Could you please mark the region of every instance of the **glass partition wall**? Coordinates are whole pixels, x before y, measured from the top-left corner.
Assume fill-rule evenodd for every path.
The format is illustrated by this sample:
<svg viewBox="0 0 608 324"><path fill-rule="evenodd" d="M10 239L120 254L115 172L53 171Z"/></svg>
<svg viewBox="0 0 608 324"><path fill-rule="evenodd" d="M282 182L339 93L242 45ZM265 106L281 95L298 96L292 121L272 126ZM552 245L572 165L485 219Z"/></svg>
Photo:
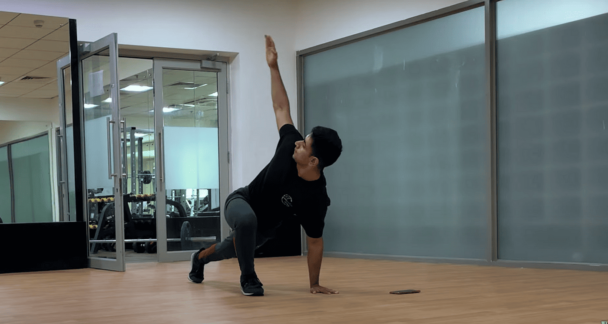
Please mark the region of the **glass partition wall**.
<svg viewBox="0 0 608 324"><path fill-rule="evenodd" d="M2 223L37 223L53 221L51 182L51 171L49 147L49 137L46 133L33 138L22 140L0 147L0 216Z"/></svg>
<svg viewBox="0 0 608 324"><path fill-rule="evenodd" d="M328 193L332 201L326 220L326 250L353 253L483 259L485 252L488 200L488 153L484 100L484 8L476 8L464 12L358 42L332 50L309 56L304 59L304 115L307 134L315 126L320 125L336 129L342 138L344 151L336 165L327 169Z"/></svg>
<svg viewBox="0 0 608 324"><path fill-rule="evenodd" d="M506 0L497 3L497 24L498 164L498 258L510 260L608 264L608 138L606 127L608 120L608 2L588 1Z"/></svg>
<svg viewBox="0 0 608 324"><path fill-rule="evenodd" d="M342 138L344 150L340 159L325 172L332 204L326 217L325 252L331 255L379 255L402 258L452 260L485 264L489 262L515 266L548 263L553 267L608 270L608 235L608 143L608 15L608 4L595 1L506 0L478 1L472 0L388 26L298 52L300 128L307 133L318 124L336 129Z"/></svg>
<svg viewBox="0 0 608 324"><path fill-rule="evenodd" d="M8 146L3 146L5 147L0 147L0 223L12 223L12 201L11 178L9 166L8 150Z"/></svg>

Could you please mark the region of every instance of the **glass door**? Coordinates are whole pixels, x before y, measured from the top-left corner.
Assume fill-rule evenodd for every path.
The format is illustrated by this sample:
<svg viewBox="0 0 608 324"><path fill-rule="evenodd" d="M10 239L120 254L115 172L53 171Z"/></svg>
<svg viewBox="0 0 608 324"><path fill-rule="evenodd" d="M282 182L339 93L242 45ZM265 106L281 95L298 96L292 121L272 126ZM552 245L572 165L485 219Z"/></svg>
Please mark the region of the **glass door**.
<svg viewBox="0 0 608 324"><path fill-rule="evenodd" d="M157 200L157 224L158 256L159 262L180 261L189 260L192 252L215 243L227 236L228 227L223 219L223 202L228 194L227 93L226 64L221 62L194 62L161 60L155 59L154 64L154 74L155 94L154 107L156 127L155 135L158 139L156 148Z"/></svg>
<svg viewBox="0 0 608 324"><path fill-rule="evenodd" d="M80 55L83 107L85 155L85 174L88 203L87 217L91 230L90 234L89 257L91 267L119 271L125 271L124 252L124 229L123 180L126 176L123 171L123 162L121 146L124 124L120 117L117 38L117 34L111 34L96 42L83 46Z"/></svg>
<svg viewBox="0 0 608 324"><path fill-rule="evenodd" d="M90 267L100 269L119 271L125 271L124 252L124 239L123 180L126 176L123 172L121 145L126 139L121 138L121 130L126 129L120 119L119 102L119 88L117 68L118 51L116 34L111 34L95 42L83 44L80 48L80 53L81 101L80 109L84 126L84 167L83 176L86 190L85 217L87 224L89 242L88 246ZM69 106L66 102L70 96L66 95L69 82L69 56L57 62L58 74L60 114L60 180L62 220L67 221L72 219L76 211L70 200L70 165L69 152L73 152L73 134L68 126ZM73 200L81 198L74 196Z"/></svg>

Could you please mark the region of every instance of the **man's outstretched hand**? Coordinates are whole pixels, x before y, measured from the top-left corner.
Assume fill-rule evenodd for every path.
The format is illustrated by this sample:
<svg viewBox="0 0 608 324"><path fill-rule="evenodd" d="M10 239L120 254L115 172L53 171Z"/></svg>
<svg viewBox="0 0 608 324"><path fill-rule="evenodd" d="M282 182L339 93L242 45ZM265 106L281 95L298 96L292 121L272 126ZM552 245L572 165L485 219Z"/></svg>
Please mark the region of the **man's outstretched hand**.
<svg viewBox="0 0 608 324"><path fill-rule="evenodd" d="M278 57L277 50L276 52L275 44L271 36L265 35L266 49L266 56L268 65L270 68L274 68L278 67L278 62L277 64Z"/></svg>
<svg viewBox="0 0 608 324"><path fill-rule="evenodd" d="M323 287L319 285L315 285L310 288L310 292L313 294L321 293L324 294L338 294L340 293L336 290L331 289L329 288Z"/></svg>

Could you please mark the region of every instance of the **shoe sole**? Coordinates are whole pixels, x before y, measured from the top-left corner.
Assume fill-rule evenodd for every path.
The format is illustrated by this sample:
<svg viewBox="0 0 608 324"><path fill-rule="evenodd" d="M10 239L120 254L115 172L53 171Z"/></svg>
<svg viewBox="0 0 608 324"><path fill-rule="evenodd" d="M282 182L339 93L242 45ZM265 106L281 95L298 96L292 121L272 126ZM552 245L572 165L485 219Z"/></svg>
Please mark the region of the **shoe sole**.
<svg viewBox="0 0 608 324"><path fill-rule="evenodd" d="M262 293L246 293L242 290L244 289L241 289L243 295L248 296L262 296L264 295L263 291Z"/></svg>
<svg viewBox="0 0 608 324"><path fill-rule="evenodd" d="M187 277L189 281L193 283L198 284L202 283L202 280L201 282L197 282L192 280L188 274L188 277ZM193 253L191 257L191 264L194 263L194 258L196 253Z"/></svg>

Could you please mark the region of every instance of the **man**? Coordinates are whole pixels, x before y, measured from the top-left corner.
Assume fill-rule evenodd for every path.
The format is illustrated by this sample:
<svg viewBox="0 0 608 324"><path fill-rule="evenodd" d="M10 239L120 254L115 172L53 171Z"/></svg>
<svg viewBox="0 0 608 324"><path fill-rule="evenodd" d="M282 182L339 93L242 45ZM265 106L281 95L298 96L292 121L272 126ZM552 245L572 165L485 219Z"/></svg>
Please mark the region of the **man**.
<svg viewBox="0 0 608 324"><path fill-rule="evenodd" d="M270 162L248 186L235 191L227 197L225 208L225 219L234 232L220 243L194 253L191 258L192 268L188 278L191 282L200 283L204 280L203 270L206 263L237 257L241 272L241 288L243 294L249 296L260 296L264 294L264 289L254 269L254 251L272 237L283 219L295 218L306 231L308 247L308 264L311 293L335 294L339 292L319 285L319 277L322 260L323 248L322 234L326 212L330 202L325 188L326 184L323 168L333 164L338 158L342 150L341 140L334 130L322 127L315 127L309 135L304 139L294 126L291 118L288 98L280 74L277 61L278 57L274 42L270 36L265 36L267 62L270 69L272 98L280 139L274 156Z"/></svg>

